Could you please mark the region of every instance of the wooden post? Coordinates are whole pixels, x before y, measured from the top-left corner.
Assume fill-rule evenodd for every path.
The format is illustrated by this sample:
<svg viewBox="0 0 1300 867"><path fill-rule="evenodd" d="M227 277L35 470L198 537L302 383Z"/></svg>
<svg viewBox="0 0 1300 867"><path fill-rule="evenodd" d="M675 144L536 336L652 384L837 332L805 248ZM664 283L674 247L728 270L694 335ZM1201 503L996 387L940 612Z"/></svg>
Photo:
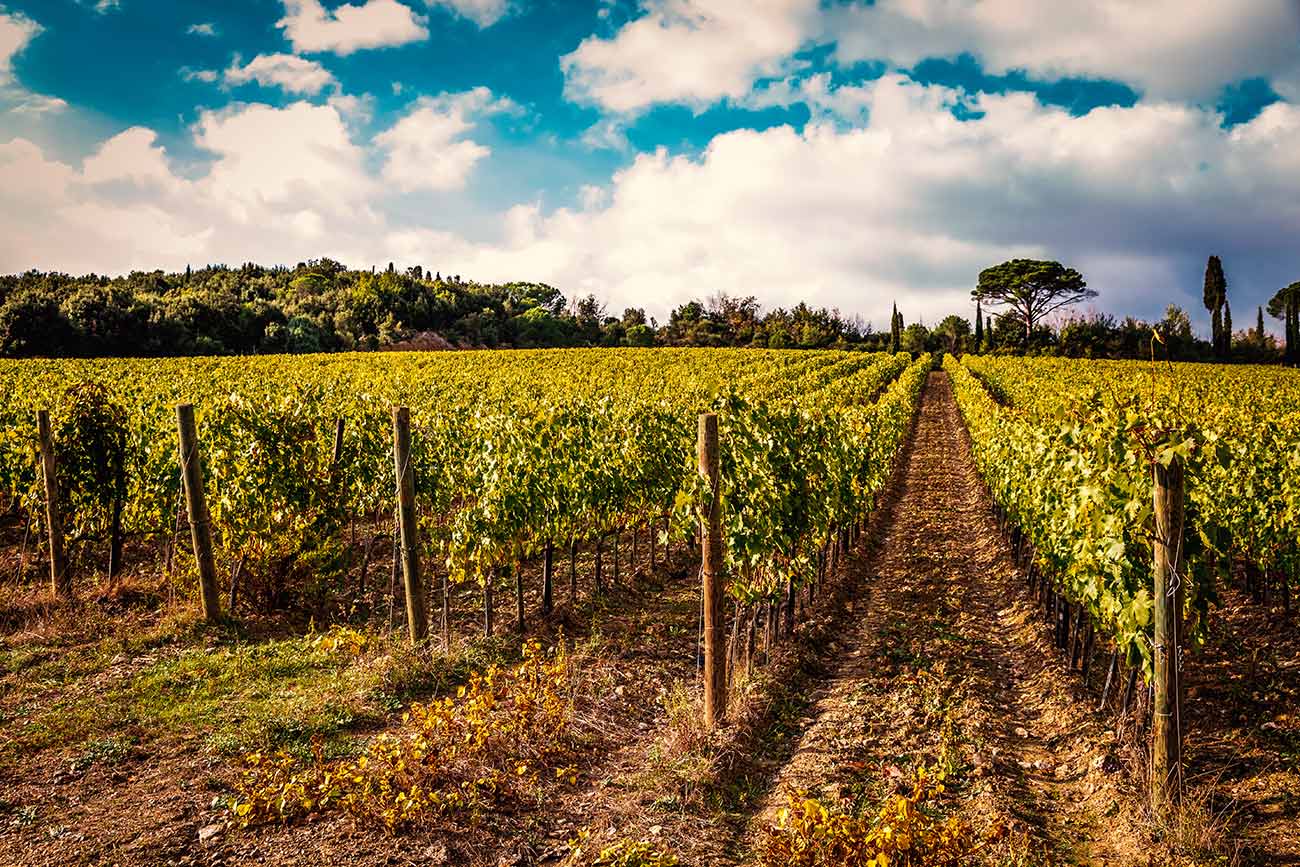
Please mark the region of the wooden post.
<svg viewBox="0 0 1300 867"><path fill-rule="evenodd" d="M517 631L522 635L526 629L526 620L525 603L523 579L523 571L521 566L517 564L514 568L515 578L516 613L516 621ZM506 566L507 574L512 567Z"/></svg>
<svg viewBox="0 0 1300 867"><path fill-rule="evenodd" d="M442 575L441 590L441 626L443 649L448 652L450 648L450 600L449 573L445 570Z"/></svg>
<svg viewBox="0 0 1300 867"><path fill-rule="evenodd" d="M331 475L335 470L340 461L344 437L345 422L344 418L340 417L336 421L335 431L331 456Z"/></svg>
<svg viewBox="0 0 1300 867"><path fill-rule="evenodd" d="M204 618L209 622L216 622L221 616L215 565L212 548L209 513L207 507L193 405L180 403L176 408L178 428L179 456L184 492L193 548L198 566Z"/></svg>
<svg viewBox="0 0 1300 867"><path fill-rule="evenodd" d="M699 474L708 482L711 492L711 502L708 514L701 519L703 623L704 661L704 726L709 729L720 723L724 716L726 707L725 633L724 618L722 544L720 490L720 460L717 414L707 413L699 416L697 452Z"/></svg>
<svg viewBox="0 0 1300 867"><path fill-rule="evenodd" d="M542 605L543 615L548 616L552 613L553 605L553 581L554 547L553 542L548 539L543 549L543 584Z"/></svg>
<svg viewBox="0 0 1300 867"><path fill-rule="evenodd" d="M405 590L409 638L413 644L427 637L428 624L418 556L413 465L410 458L410 416L408 407L398 407L393 410L394 460L398 505L398 518L404 590Z"/></svg>
<svg viewBox="0 0 1300 867"><path fill-rule="evenodd" d="M494 571L490 570L484 575L483 594L484 636L488 638L492 637L494 629L493 590L492 584Z"/></svg>
<svg viewBox="0 0 1300 867"><path fill-rule="evenodd" d="M1179 799L1181 782L1181 689L1179 667L1181 654L1178 600L1181 580L1184 520L1184 470L1181 459L1175 457L1167 467L1157 463L1153 465L1155 534L1154 547L1154 681L1151 780L1151 800L1153 811L1162 814Z"/></svg>
<svg viewBox="0 0 1300 867"><path fill-rule="evenodd" d="M577 571L576 564L578 545L578 541L576 537L570 538L569 549L569 600L571 608L576 606L577 596Z"/></svg>
<svg viewBox="0 0 1300 867"><path fill-rule="evenodd" d="M616 587L620 584L620 544L621 530L615 529L613 536L613 562L612 585Z"/></svg>
<svg viewBox="0 0 1300 867"><path fill-rule="evenodd" d="M66 553L60 509L60 501L56 470L56 460L49 414L47 410L38 410L37 415L39 441L46 498L46 519L51 570L51 587L55 596L67 598L72 596L72 578Z"/></svg>

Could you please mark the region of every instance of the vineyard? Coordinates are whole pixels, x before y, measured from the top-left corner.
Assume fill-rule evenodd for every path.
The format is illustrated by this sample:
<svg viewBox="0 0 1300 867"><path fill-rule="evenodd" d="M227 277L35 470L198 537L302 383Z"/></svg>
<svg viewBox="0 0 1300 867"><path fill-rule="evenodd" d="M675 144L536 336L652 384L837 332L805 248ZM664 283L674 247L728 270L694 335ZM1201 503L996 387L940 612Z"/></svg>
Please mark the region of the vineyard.
<svg viewBox="0 0 1300 867"><path fill-rule="evenodd" d="M1266 368L996 357L751 350L631 349L0 362L0 773L14 784L0 805L0 854L4 863L320 863L792 864L1143 863L1300 863L1294 783L1300 780L1300 657L1291 620L1300 562L1300 376ZM118 828L122 790L149 806Z"/></svg>

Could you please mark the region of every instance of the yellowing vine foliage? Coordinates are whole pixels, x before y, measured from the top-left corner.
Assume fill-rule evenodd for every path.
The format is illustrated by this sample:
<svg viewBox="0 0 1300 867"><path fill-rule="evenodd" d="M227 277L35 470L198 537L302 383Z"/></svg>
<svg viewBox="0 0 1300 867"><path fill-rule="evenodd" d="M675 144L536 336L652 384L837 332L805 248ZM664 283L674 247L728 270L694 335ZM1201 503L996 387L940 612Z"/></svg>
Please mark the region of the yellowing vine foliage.
<svg viewBox="0 0 1300 867"><path fill-rule="evenodd" d="M271 822L290 822L333 811L343 811L393 831L425 814L481 810L536 788L540 770L566 754L572 743L574 668L562 646L546 652L538 641L526 642L521 663L511 668L490 667L472 675L454 696L411 706L398 733L378 736L358 757L327 761L318 754L306 763L284 753L269 756L254 752L245 757L247 769L230 807L235 822L243 826ZM558 768L556 778L576 779L571 768Z"/></svg>
<svg viewBox="0 0 1300 867"><path fill-rule="evenodd" d="M953 867L970 863L969 859L984 846L968 824L954 817L939 818L934 800L944 792L944 773L918 768L911 794L890 797L875 816L854 816L806 796L792 792L789 806L780 809L776 825L769 829L760 851L760 867L839 867L843 865L862 865L866 867Z"/></svg>

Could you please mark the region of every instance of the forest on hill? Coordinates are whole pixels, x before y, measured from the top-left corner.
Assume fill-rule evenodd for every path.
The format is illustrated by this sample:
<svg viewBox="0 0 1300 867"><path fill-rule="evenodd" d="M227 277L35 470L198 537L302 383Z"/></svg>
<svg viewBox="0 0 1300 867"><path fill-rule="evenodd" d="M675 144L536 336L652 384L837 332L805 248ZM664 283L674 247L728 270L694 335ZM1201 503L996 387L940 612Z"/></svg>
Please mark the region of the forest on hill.
<svg viewBox="0 0 1300 867"><path fill-rule="evenodd" d="M610 311L595 295L568 298L557 287L535 282L483 283L422 268L354 270L327 258L285 267L215 265L185 272L139 271L116 277L33 271L0 277L0 357L110 357L298 353L411 348L502 348L690 346L1047 354L1073 357L1138 358L1149 356L1152 328L1160 330L1171 358L1273 363L1291 355L1265 330L1262 308L1249 328L1233 332L1230 317L1209 341L1194 335L1186 312L1172 304L1157 323L1093 312L1035 325L1027 342L1022 322L1011 315L948 316L937 323L906 322L905 311L896 311L889 330L877 330L859 317L805 304L765 311L756 298L718 294L677 306L662 324L639 307Z"/></svg>

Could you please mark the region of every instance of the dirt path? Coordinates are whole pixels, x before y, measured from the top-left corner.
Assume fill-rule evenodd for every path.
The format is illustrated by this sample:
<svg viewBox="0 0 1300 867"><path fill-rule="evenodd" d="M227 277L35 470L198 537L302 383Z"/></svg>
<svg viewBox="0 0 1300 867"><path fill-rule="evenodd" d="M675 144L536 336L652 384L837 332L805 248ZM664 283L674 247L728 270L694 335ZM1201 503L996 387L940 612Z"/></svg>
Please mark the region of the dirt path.
<svg viewBox="0 0 1300 867"><path fill-rule="evenodd" d="M751 821L742 850L756 847L791 791L808 791L840 804L871 803L905 786L914 765L945 766L955 784L951 806L979 829L1007 828L1007 844L1033 863L1121 865L1146 862L1141 844L1122 815L1126 801L1109 731L1098 721L1058 662L1023 598L1023 584L994 524L986 491L976 475L966 434L946 374L932 373L924 393L915 435L906 453L901 481L860 561L868 593L856 603L864 614L837 647L839 663L815 695L793 753Z"/></svg>

